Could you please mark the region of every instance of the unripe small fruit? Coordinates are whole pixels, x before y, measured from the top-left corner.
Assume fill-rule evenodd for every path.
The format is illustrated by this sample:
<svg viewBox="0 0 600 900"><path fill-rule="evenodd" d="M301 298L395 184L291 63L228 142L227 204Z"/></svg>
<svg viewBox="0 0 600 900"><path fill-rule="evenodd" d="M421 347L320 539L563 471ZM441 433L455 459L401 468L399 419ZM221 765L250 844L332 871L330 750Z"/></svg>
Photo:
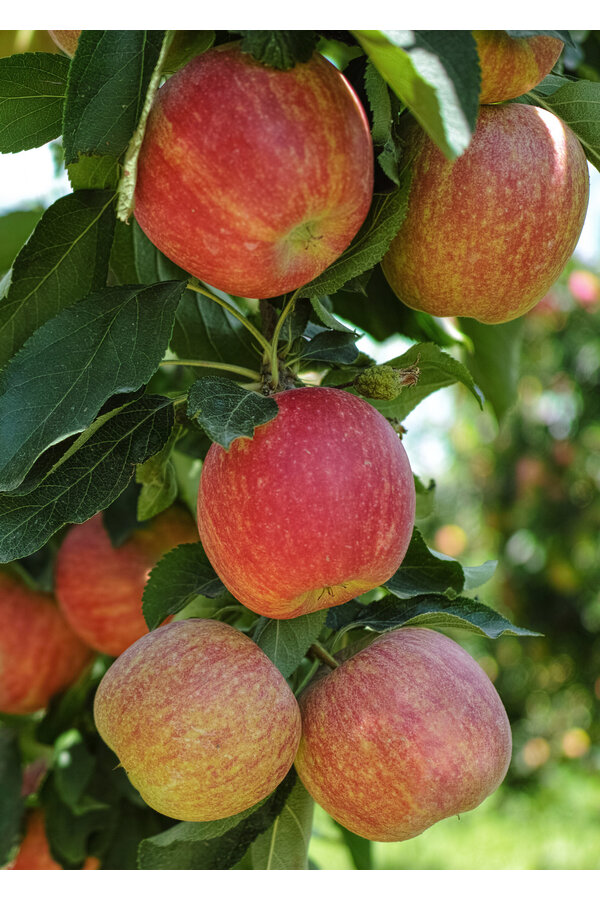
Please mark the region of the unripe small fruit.
<svg viewBox="0 0 600 900"><path fill-rule="evenodd" d="M188 821L206 821L231 816L248 808L272 792L291 768L300 736L300 716L297 702L281 673L254 642L232 626L213 620L191 619L171 623L140 638L115 661L102 680L95 697L94 714L98 732L119 758L131 781L149 805L165 815Z"/></svg>

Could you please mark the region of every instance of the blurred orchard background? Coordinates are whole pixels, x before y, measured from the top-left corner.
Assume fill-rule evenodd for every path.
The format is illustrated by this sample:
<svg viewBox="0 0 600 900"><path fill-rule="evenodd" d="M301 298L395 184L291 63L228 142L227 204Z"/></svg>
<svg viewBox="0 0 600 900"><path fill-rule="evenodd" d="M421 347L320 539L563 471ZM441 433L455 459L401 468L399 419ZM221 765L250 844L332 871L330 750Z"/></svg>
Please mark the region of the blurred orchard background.
<svg viewBox="0 0 600 900"><path fill-rule="evenodd" d="M455 820L444 820L416 839L402 844L357 844L352 860L350 845L330 818L318 809L309 858L322 868L457 869L598 869L600 863L600 174L590 167L591 197L585 226L575 254L557 284L525 318L521 332L516 403L499 426L491 408L480 413L463 387L446 388L426 399L406 420L405 444L414 470L424 481L435 480L435 504L431 515L417 522L430 546L471 566L497 558L496 576L480 589L479 597L517 623L545 634L539 638L504 637L492 642L459 632L454 636L475 656L496 685L512 721L514 756L505 784L478 809ZM38 149L0 157L0 278L47 206L71 190L61 163L61 146L56 142ZM364 336L359 347L382 363L400 354L411 343L399 336L379 344ZM575 58L570 65L581 77L591 76ZM499 358L509 380L513 376L506 360Z"/></svg>

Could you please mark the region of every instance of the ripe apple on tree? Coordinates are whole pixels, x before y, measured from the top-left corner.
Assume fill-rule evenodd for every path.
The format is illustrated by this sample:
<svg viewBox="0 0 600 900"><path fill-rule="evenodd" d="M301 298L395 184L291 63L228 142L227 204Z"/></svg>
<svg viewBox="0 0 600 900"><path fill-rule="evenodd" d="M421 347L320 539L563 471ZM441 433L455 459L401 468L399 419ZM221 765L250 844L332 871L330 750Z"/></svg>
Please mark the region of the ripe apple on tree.
<svg viewBox="0 0 600 900"><path fill-rule="evenodd" d="M481 72L481 88L479 102L483 104L495 103L513 99L532 89L548 75L560 56L564 46L561 40L550 35L534 35L516 38L503 31L473 31L479 57Z"/></svg>
<svg viewBox="0 0 600 900"><path fill-rule="evenodd" d="M46 707L52 696L72 684L82 672L91 658L91 651L70 628L51 595L31 588L6 569L0 568L0 696L0 713L24 715Z"/></svg>
<svg viewBox="0 0 600 900"><path fill-rule="evenodd" d="M316 52L310 60L284 72L261 64L235 44L220 45L192 60L161 87L152 105L139 158L135 196L135 217L147 236L164 254L188 272L218 289L246 297L267 298L295 289L318 275L344 251L363 223L371 203L373 184L373 149L366 115L351 86L335 67Z"/></svg>
<svg viewBox="0 0 600 900"><path fill-rule="evenodd" d="M278 669L249 637L225 623L207 619L190 619L170 623L140 638L113 663L101 682L95 698L94 715L99 734L119 758L132 783L151 807L166 815L189 821L206 821L230 816L249 808L273 791L291 768L300 736L300 715L296 699Z"/></svg>
<svg viewBox="0 0 600 900"><path fill-rule="evenodd" d="M503 782L511 757L511 732L506 712L492 682L470 655L448 637L424 628L407 627L385 633L334 669L313 680L299 698L303 732L294 766L308 791L329 814L348 829L373 841L402 841L416 836L438 821L475 808Z"/></svg>
<svg viewBox="0 0 600 900"><path fill-rule="evenodd" d="M412 535L415 513L414 481L407 455L396 432L383 416L363 399L335 388L309 387L285 391L274 395L280 411L274 419L256 429L252 439L238 438L228 451L213 443L203 465L198 498L198 526L203 546L220 579L240 602L264 616L286 619L342 603L386 582L401 564Z"/></svg>
<svg viewBox="0 0 600 900"><path fill-rule="evenodd" d="M584 151L575 134L555 114L523 104L480 107L475 134L467 150L456 161L449 161L415 122L407 136L407 153L414 152L413 171L407 216L383 259L382 268L391 288L407 306L438 316L467 316L488 324L506 322L524 314L540 300L559 275L577 243L584 221L589 195L589 175Z"/></svg>
<svg viewBox="0 0 600 900"><path fill-rule="evenodd" d="M75 632L90 646L103 653L117 656L131 644L148 631L142 610L142 595L150 571L162 555L181 543L196 543L197 529L192 517L182 508L173 506L151 520L146 526L138 529L119 547L114 547L103 525L101 513L82 524L73 526L67 534L58 552L55 573L55 591L62 612Z"/></svg>

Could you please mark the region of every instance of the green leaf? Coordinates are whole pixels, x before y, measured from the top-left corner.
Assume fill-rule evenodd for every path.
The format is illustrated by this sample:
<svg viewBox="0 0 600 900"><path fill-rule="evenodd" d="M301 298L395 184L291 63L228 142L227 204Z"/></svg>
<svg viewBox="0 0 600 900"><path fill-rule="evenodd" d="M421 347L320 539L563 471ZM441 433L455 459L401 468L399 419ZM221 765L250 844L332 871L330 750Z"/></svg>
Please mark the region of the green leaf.
<svg viewBox="0 0 600 900"><path fill-rule="evenodd" d="M178 824L156 836L141 842L138 855L138 868L146 869L229 869L244 856L247 849L258 836L268 828L281 811L297 779L296 772L292 769L274 792L265 800L246 811L227 819L210 822L186 822Z"/></svg>
<svg viewBox="0 0 600 900"><path fill-rule="evenodd" d="M147 382L157 368L168 345L174 314L185 284L175 282L167 282L149 286L119 286L94 293L61 313L38 329L0 374L0 419L6 426L0 435L0 489L11 490L18 486L41 453L55 443L88 427L106 400L114 394L134 391Z"/></svg>
<svg viewBox="0 0 600 900"><path fill-rule="evenodd" d="M36 488L23 496L9 495L0 496L0 562L8 562L36 552L64 523L81 523L109 505L125 489L133 474L135 464L143 462L158 451L167 440L173 425L173 401L163 397L145 395L139 399L108 414L104 421L96 423L79 437L62 458L41 480Z"/></svg>
<svg viewBox="0 0 600 900"><path fill-rule="evenodd" d="M594 165L596 169L600 170L600 118L598 111L600 100L600 82L593 82L582 79L577 81L568 83L544 99L543 106L549 109L563 120L575 132L585 151L587 159Z"/></svg>
<svg viewBox="0 0 600 900"><path fill-rule="evenodd" d="M310 647L318 638L326 618L326 610L320 610L293 619L283 620L260 618L253 639L286 678L293 673L305 656Z"/></svg>
<svg viewBox="0 0 600 900"><path fill-rule="evenodd" d="M508 410L516 403L520 368L520 363L524 321L522 317L506 323L494 325L486 325L470 318L460 318L460 328L472 341L473 353L465 352L465 362L474 379L493 409L498 422L502 421Z"/></svg>
<svg viewBox="0 0 600 900"><path fill-rule="evenodd" d="M572 47L576 48L576 46L571 35L570 31L542 30L506 30L506 33L510 36L517 39L530 37L538 35L545 35L557 38Z"/></svg>
<svg viewBox="0 0 600 900"><path fill-rule="evenodd" d="M66 92L69 61L66 57L51 53L24 53L0 59L0 153L17 152L37 147L57 138L61 133L63 106Z"/></svg>
<svg viewBox="0 0 600 900"><path fill-rule="evenodd" d="M164 72L171 74L177 71L195 57L209 49L214 43L216 36L213 30L181 30L175 31L173 41L170 47L164 67Z"/></svg>
<svg viewBox="0 0 600 900"><path fill-rule="evenodd" d="M163 32L131 30L105 31L84 30L80 36L77 50L70 67L64 114L63 140L66 164L77 162L79 155L106 155L118 157L126 150L141 114L147 89L162 46Z"/></svg>
<svg viewBox="0 0 600 900"><path fill-rule="evenodd" d="M350 331L324 330L319 332L309 341L305 341L299 355L301 359L344 365L351 364L357 359L359 353L356 342L360 336Z"/></svg>
<svg viewBox="0 0 600 900"><path fill-rule="evenodd" d="M463 570L465 581L463 590L472 590L484 584L492 578L497 568L498 563L497 560L489 560L478 566L463 566Z"/></svg>
<svg viewBox="0 0 600 900"><path fill-rule="evenodd" d="M0 217L0 272L7 272L10 268L14 259L41 218L43 211L40 207L34 209L13 211Z"/></svg>
<svg viewBox="0 0 600 900"><path fill-rule="evenodd" d="M387 85L385 81L369 58L366 66L364 79L365 89L371 110L373 123L371 131L374 144L384 144L391 137L392 115L391 101Z"/></svg>
<svg viewBox="0 0 600 900"><path fill-rule="evenodd" d="M414 475L414 479L416 496L416 518L419 519L425 518L431 514L434 504L435 481L431 479L426 487L418 476Z"/></svg>
<svg viewBox="0 0 600 900"><path fill-rule="evenodd" d="M88 750L79 731L72 729L66 733L60 738L55 747L55 756L53 768L56 790L61 799L76 813L87 811L92 808L90 801L82 803L83 794L89 782L95 767L95 761L93 756ZM93 808L99 808L96 802Z"/></svg>
<svg viewBox="0 0 600 900"><path fill-rule="evenodd" d="M74 191L89 189L95 189L99 190L110 189L116 190L120 176L120 165L117 160L109 156L91 156L89 157L81 157L79 161L68 166L68 177Z"/></svg>
<svg viewBox="0 0 600 900"><path fill-rule="evenodd" d="M0 724L0 868L7 864L19 842L22 816L24 811L24 801L21 796L22 774L17 734Z"/></svg>
<svg viewBox="0 0 600 900"><path fill-rule="evenodd" d="M475 39L470 31L352 31L382 76L408 108L447 158L454 159L461 155L469 144L475 127L479 106L480 71Z"/></svg>
<svg viewBox="0 0 600 900"><path fill-rule="evenodd" d="M180 611L198 595L213 598L220 598L228 593L214 571L204 551L202 544L198 542L193 544L182 544L166 553L152 569L145 587L142 600L143 614L150 631L157 628L166 617Z"/></svg>
<svg viewBox="0 0 600 900"><path fill-rule="evenodd" d="M15 260L7 294L0 302L0 369L7 362L33 332L55 315L92 291L105 286L115 219L112 207L113 194L100 191L81 191L61 198L45 211L31 236Z"/></svg>
<svg viewBox="0 0 600 900"><path fill-rule="evenodd" d="M227 379L210 375L197 380L190 389L188 396L188 416L197 421L212 441L218 443L227 450L238 437L253 437L255 428L272 420L278 413L277 403L273 399L247 390Z"/></svg>
<svg viewBox="0 0 600 900"><path fill-rule="evenodd" d="M314 806L314 801L299 779L298 779L278 816L268 830L262 833L252 844L251 854L253 870L308 870L308 851L311 834Z"/></svg>
<svg viewBox="0 0 600 900"><path fill-rule="evenodd" d="M371 268L383 258L391 242L398 232L407 213L410 184L410 171L407 165L402 172L399 188L392 193L374 196L368 215L357 235L347 249L320 275L297 291L297 296L312 298L335 293L349 281Z"/></svg>
<svg viewBox="0 0 600 900"><path fill-rule="evenodd" d="M453 598L440 594L431 593L414 597L408 600L388 596L383 599L362 607L352 622L346 625L344 630L356 627L367 627L378 632L382 632L405 625L416 625L435 628L460 628L490 638L497 638L503 634L511 634L519 636L540 636L539 633L515 626L503 616L479 601L461 596Z"/></svg>
<svg viewBox="0 0 600 900"><path fill-rule="evenodd" d="M81 865L88 855L88 843L92 833L105 828L108 822L118 816L118 807L111 808L106 804L89 809L80 814L71 809L61 798L55 783L55 778L50 777L45 782L42 794L45 816L46 832L52 856L63 864L74 866Z"/></svg>
<svg viewBox="0 0 600 900"><path fill-rule="evenodd" d="M254 58L268 66L283 70L291 69L298 63L304 63L309 61L319 41L319 36L313 31L293 30L295 31L240 31L243 36L241 47L243 52L251 53Z"/></svg>
<svg viewBox="0 0 600 900"><path fill-rule="evenodd" d="M320 298L316 297L312 297L310 301L315 313L319 319L327 328L346 333L351 333L356 336L355 332L337 320L322 303Z"/></svg>
<svg viewBox="0 0 600 900"><path fill-rule="evenodd" d="M383 586L391 593L400 598L405 599L428 593L442 593L451 587L457 594L464 588L464 578L462 566L456 560L442 559L430 551L419 531L415 527L407 552L401 565L394 575Z"/></svg>
<svg viewBox="0 0 600 900"><path fill-rule="evenodd" d="M180 426L175 426L168 441L159 452L144 463L136 466L136 482L142 486L137 505L137 520L142 521L152 518L170 506L176 499L178 490L175 471L171 458L171 453L181 432Z"/></svg>
<svg viewBox="0 0 600 900"><path fill-rule="evenodd" d="M374 867L373 861L372 844L369 840L358 835L350 831L338 822L333 821L340 832L343 840L349 851L356 870L372 870Z"/></svg>

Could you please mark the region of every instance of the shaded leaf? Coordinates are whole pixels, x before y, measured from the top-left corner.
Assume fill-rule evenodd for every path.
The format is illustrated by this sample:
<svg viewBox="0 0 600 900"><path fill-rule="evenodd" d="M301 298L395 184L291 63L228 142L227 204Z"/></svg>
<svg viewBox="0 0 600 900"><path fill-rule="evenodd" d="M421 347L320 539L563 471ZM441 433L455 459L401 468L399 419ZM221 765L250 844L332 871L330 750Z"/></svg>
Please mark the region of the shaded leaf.
<svg viewBox="0 0 600 900"><path fill-rule="evenodd" d="M473 353L465 352L465 362L474 379L493 409L497 420L501 422L508 411L517 401L517 390L520 373L520 361L524 322L522 317L506 323L494 325L486 325L470 318L460 318L460 328L472 341Z"/></svg>
<svg viewBox="0 0 600 900"><path fill-rule="evenodd" d="M9 271L14 259L41 218L43 211L40 207L29 210L19 210L8 213L0 217L0 272Z"/></svg>
<svg viewBox="0 0 600 900"><path fill-rule="evenodd" d="M430 515L433 509L435 496L435 482L432 478L426 487L418 476L414 475L414 480L416 496L416 519L425 518Z"/></svg>
<svg viewBox="0 0 600 900"><path fill-rule="evenodd" d="M89 803L82 803L83 794L89 782L95 767L94 757L88 750L83 740L81 733L72 729L59 739L55 748L55 758L53 768L55 786L59 797L77 814L97 807Z"/></svg>
<svg viewBox="0 0 600 900"><path fill-rule="evenodd" d="M241 51L251 53L254 58L268 66L283 70L291 69L298 63L308 62L316 48L319 38L316 32L308 30L296 30L292 31L241 31L242 36Z"/></svg>
<svg viewBox="0 0 600 900"><path fill-rule="evenodd" d="M68 177L74 191L89 189L96 189L100 190L109 189L116 190L119 181L121 168L117 159L109 156L91 156L89 157L81 157L79 161L68 166Z"/></svg>
<svg viewBox="0 0 600 900"><path fill-rule="evenodd" d="M356 834L350 831L338 822L333 821L340 832L345 844L349 851L356 870L370 870L374 868L373 860L372 845L371 841Z"/></svg>
<svg viewBox="0 0 600 900"><path fill-rule="evenodd" d="M170 457L181 430L179 426L175 426L168 441L160 451L144 463L136 466L136 482L142 485L137 504L137 520L142 521L152 518L169 507L175 500L177 496L177 481L174 467Z"/></svg>
<svg viewBox="0 0 600 900"><path fill-rule="evenodd" d="M97 191L80 191L61 198L45 211L32 234L14 262L10 284L6 296L0 300L0 368L7 362L33 332L54 316L93 290L98 290L105 285L114 226L113 193Z"/></svg>
<svg viewBox="0 0 600 900"><path fill-rule="evenodd" d="M51 445L89 426L105 401L115 394L135 390L147 382L158 367L169 341L175 310L184 287L181 282L165 282L157 285L112 287L93 294L62 312L39 328L0 374L0 421L6 423L0 434L0 488L10 491L19 485L37 458Z"/></svg>
<svg viewBox="0 0 600 900"><path fill-rule="evenodd" d="M57 138L61 133L63 108L67 85L67 77L69 70L69 60L62 55L50 53L23 53L0 59L0 153L17 152L37 147Z"/></svg>
<svg viewBox="0 0 600 900"><path fill-rule="evenodd" d="M213 442L219 443L227 451L234 440L243 436L252 438L255 428L275 418L279 409L275 400L244 389L234 382L215 376L207 376L196 381L190 389L188 396L188 416L197 421Z"/></svg>
<svg viewBox="0 0 600 900"><path fill-rule="evenodd" d="M126 487L134 473L134 466L158 452L168 438L173 424L173 401L163 397L145 395L138 400L107 415L101 423L96 423L80 436L59 462L40 482L34 490L24 496L0 495L0 562L8 562L36 552L65 523L81 523L109 505Z"/></svg>
<svg viewBox="0 0 600 900"><path fill-rule="evenodd" d="M385 583L384 587L397 597L405 599L428 593L443 592L450 588L458 593L464 588L464 577L462 567L456 560L442 559L430 551L419 531L415 527L407 552L401 565L394 575Z"/></svg>
<svg viewBox="0 0 600 900"><path fill-rule="evenodd" d="M570 31L542 30L508 30L507 28L506 33L513 38L524 38L539 35L545 35L557 38L575 49L577 46L572 37Z"/></svg>
<svg viewBox="0 0 600 900"><path fill-rule="evenodd" d="M17 735L11 729L0 725L0 867L4 866L11 858L19 842L21 827L21 822L24 810L24 801L21 795L22 776L20 755Z"/></svg>
<svg viewBox="0 0 600 900"><path fill-rule="evenodd" d="M199 595L211 598L219 598L228 593L213 569L200 542L192 544L182 544L163 555L151 571L143 593L142 604L143 614L150 631L157 628L167 616L179 612L195 597Z"/></svg>
<svg viewBox="0 0 600 900"><path fill-rule="evenodd" d="M319 331L310 341L305 341L298 355L302 359L345 365L354 363L359 354L356 342L360 336L351 331L329 330Z"/></svg>
<svg viewBox="0 0 600 900"><path fill-rule="evenodd" d="M300 780L298 779L279 814L268 830L259 835L252 845L251 851L252 867L256 870L308 870L308 849L311 835L314 806L314 801Z"/></svg>
<svg viewBox="0 0 600 900"><path fill-rule="evenodd" d="M339 322L324 305L319 297L312 297L310 301L313 308L318 318L327 328L346 333L354 333L351 329Z"/></svg>
<svg viewBox="0 0 600 900"><path fill-rule="evenodd" d="M255 642L279 669L283 676L287 677L293 673L305 656L310 647L318 638L326 618L326 609L291 619L283 620L260 618L253 636Z"/></svg>

